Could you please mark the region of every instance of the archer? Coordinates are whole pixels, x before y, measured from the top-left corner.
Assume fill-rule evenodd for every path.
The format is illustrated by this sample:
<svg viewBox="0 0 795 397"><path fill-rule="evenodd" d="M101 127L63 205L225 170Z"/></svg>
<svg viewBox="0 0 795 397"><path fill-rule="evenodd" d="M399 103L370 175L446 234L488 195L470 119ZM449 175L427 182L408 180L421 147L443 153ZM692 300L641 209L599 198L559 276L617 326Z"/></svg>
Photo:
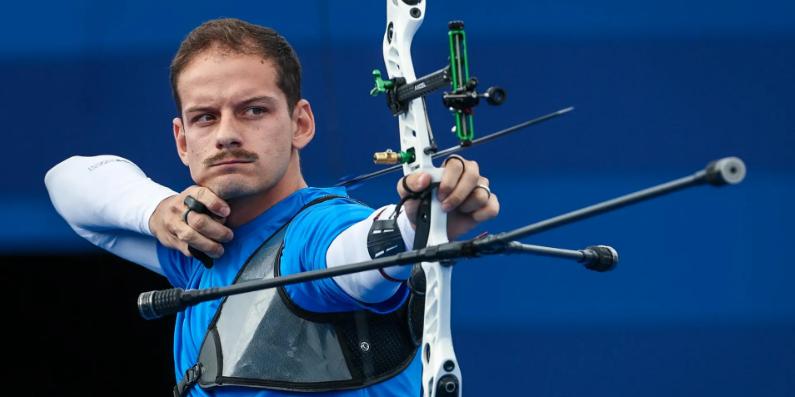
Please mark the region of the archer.
<svg viewBox="0 0 795 397"><path fill-rule="evenodd" d="M49 171L45 180L54 206L76 232L100 247L167 277L175 287L204 288L343 265L412 248L417 204L414 200L373 210L351 199L342 188L309 188L301 173L299 153L315 135L315 122L310 103L300 95L301 69L298 59L287 41L273 30L234 19L208 21L191 32L182 43L171 65L171 84L179 115L171 122L177 151L196 185L177 193L148 179L135 164L115 156L71 157ZM254 396L294 395L289 391L327 392L333 396L374 395L418 395L421 367L417 352L416 316L412 316L413 293L407 284L412 267L398 266L284 287L278 291L200 303L177 314L174 353L178 395L222 395L247 390ZM500 204L474 162L455 156L447 160L437 192L443 208L449 214L448 237L453 239L498 214ZM432 177L422 172L403 177L396 188L402 199L429 187ZM220 342L235 348L223 351L222 361L212 355Z"/></svg>

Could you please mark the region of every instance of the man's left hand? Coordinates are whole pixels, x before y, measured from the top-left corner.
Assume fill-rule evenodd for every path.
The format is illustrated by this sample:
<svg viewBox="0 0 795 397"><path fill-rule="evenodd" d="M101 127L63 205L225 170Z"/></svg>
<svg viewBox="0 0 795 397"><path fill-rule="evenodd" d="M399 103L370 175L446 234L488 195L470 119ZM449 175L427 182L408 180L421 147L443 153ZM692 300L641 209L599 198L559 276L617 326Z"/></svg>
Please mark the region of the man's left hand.
<svg viewBox="0 0 795 397"><path fill-rule="evenodd" d="M443 210L448 213L448 239L452 240L474 228L477 224L496 217L499 212L500 205L496 195L489 190L489 180L480 175L478 162L466 160L456 154L447 158L443 166L443 171L437 195L442 205ZM407 185L412 191L417 192L425 189L431 184L431 177L428 173L417 172L404 177ZM410 221L414 224L419 200L408 200L403 206ZM397 185L397 190L401 198L411 194L404 188L402 178Z"/></svg>

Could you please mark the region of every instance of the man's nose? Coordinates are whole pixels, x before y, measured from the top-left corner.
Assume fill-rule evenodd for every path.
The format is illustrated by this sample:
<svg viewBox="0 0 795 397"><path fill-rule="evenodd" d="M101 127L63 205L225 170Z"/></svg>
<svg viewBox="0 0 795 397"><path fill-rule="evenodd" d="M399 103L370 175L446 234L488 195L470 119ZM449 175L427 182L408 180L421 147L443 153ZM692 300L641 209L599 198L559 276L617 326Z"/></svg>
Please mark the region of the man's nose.
<svg viewBox="0 0 795 397"><path fill-rule="evenodd" d="M240 147L242 144L241 126L236 120L234 115L222 115L220 123L216 135L216 149L224 149Z"/></svg>

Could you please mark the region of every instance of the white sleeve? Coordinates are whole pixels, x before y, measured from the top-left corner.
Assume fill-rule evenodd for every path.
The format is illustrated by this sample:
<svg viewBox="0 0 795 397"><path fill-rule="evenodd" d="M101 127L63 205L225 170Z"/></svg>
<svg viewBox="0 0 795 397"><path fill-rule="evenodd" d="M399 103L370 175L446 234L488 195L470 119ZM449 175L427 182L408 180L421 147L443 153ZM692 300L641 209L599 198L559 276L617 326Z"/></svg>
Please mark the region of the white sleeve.
<svg viewBox="0 0 795 397"><path fill-rule="evenodd" d="M73 156L56 165L46 173L45 182L50 198L56 210L77 234L94 244L116 255L145 267L163 275L156 251L156 241L149 229L149 218L162 200L177 193L168 188L154 182L145 175L141 169L127 159L110 155L101 155L91 157Z"/></svg>
<svg viewBox="0 0 795 397"><path fill-rule="evenodd" d="M366 303L379 303L385 301L394 295L400 287L400 283L393 280L405 280L411 275L412 265L398 265L383 269L392 280L387 279L378 270L374 270L334 277L335 282L341 287L343 291L353 298ZM326 254L326 260L327 268L366 261L371 259L367 246L368 236L371 227L376 217L384 218L393 213L395 205L390 205L377 210L367 218L353 225L338 235L332 242ZM400 231L407 250L411 250L413 246L414 230L403 210L397 219Z"/></svg>

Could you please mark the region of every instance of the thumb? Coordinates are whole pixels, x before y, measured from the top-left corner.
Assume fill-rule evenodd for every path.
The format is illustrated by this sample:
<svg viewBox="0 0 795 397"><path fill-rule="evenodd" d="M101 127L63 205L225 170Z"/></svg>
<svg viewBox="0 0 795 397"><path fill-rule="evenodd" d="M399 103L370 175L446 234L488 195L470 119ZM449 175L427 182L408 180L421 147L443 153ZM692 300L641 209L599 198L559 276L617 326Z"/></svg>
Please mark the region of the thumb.
<svg viewBox="0 0 795 397"><path fill-rule="evenodd" d="M429 174L422 172L418 172L404 176L398 181L397 188L399 194L402 199L414 193L424 191L430 184L432 179ZM412 225L414 227L419 203L416 199L408 199L403 205L403 209Z"/></svg>
<svg viewBox="0 0 795 397"><path fill-rule="evenodd" d="M403 198L414 193L423 191L431 184L431 177L429 174L422 172L417 172L405 176L398 181L397 186L397 190L400 197Z"/></svg>

